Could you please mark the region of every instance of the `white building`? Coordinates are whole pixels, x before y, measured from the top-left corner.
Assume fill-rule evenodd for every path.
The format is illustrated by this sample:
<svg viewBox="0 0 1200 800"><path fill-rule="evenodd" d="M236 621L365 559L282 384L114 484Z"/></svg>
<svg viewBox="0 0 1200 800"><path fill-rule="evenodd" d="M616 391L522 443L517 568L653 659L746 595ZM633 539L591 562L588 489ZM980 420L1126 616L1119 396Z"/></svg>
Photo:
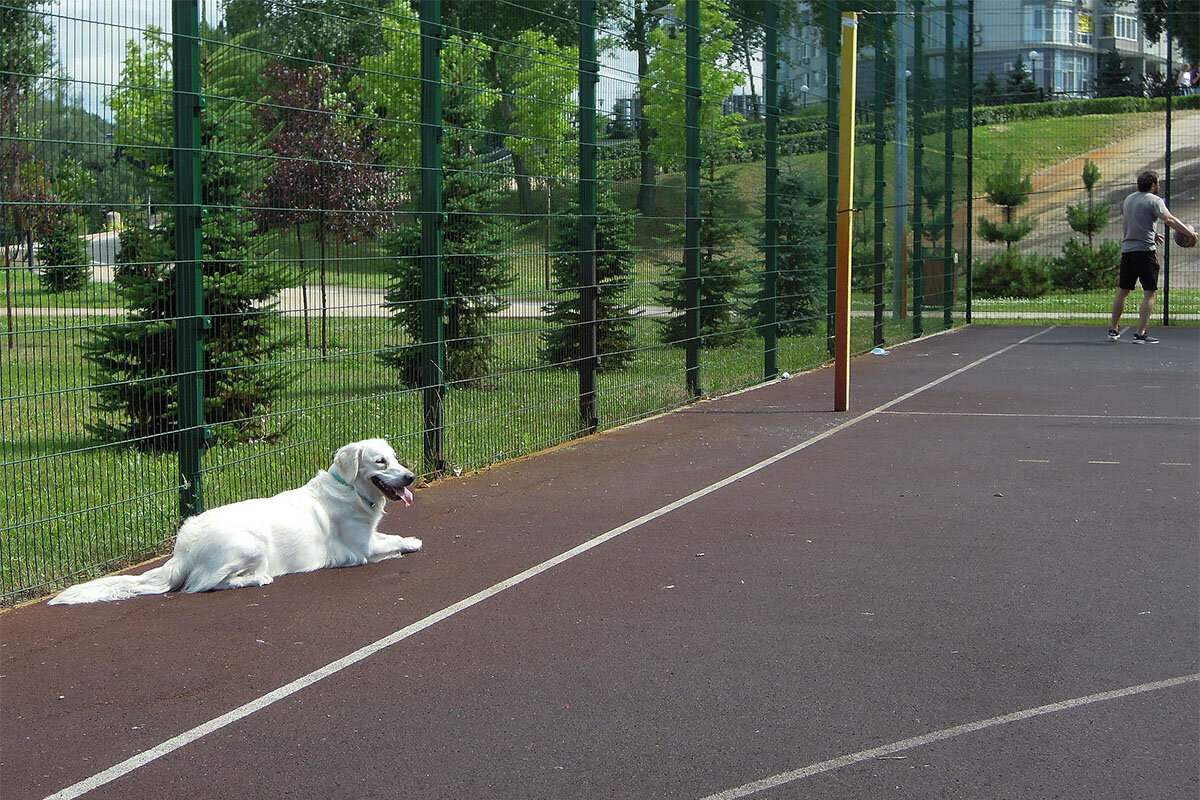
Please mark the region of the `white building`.
<svg viewBox="0 0 1200 800"><path fill-rule="evenodd" d="M1100 57L1114 49L1121 55L1127 72L1137 81L1141 76L1157 74L1168 80L1184 64L1178 45L1174 51L1174 68L1167 68L1165 37L1152 44L1145 37L1135 0L975 0L975 81L981 85L992 72L1004 86L1019 57L1046 96L1089 96L1094 93ZM801 8L797 30L781 37L780 91L786 90L796 105L825 101L828 84L826 53L821 37L820 20L805 3ZM943 80L946 27L946 0L933 0L922 4L921 21L930 79ZM956 49L966 47L967 1L953 0ZM859 92L871 85L871 43L860 40ZM901 17L911 60L914 17ZM902 0L903 7L911 12L916 5L915 0Z"/></svg>
<svg viewBox="0 0 1200 800"><path fill-rule="evenodd" d="M1146 40L1135 2L1113 2L1109 0L975 0L975 75L977 82L983 82L991 72L1003 83L1020 56L1038 87L1051 95L1088 96L1094 92L1100 56L1115 49L1121 56L1128 73L1136 79L1143 75L1157 74L1169 79L1175 71L1167 68L1165 35L1156 44ZM1182 63L1177 46L1174 52L1176 68Z"/></svg>

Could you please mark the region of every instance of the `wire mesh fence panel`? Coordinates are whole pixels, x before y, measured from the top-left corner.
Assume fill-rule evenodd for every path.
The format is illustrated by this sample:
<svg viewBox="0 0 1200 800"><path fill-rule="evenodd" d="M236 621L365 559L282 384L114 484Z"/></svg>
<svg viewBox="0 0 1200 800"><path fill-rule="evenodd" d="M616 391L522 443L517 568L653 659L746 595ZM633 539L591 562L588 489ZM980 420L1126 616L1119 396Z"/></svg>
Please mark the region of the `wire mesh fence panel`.
<svg viewBox="0 0 1200 800"><path fill-rule="evenodd" d="M1181 3L1177 14L1140 13L1133 3L1084 3L1072 8L1022 8L1018 21L1006 3L977 0L974 13L977 35L974 58L976 87L975 134L976 237L974 241L974 319L978 321L1035 321L1108 326L1124 240L1123 201L1136 190L1137 174L1152 169L1162 177L1160 190L1177 216L1195 224L1200 217L1195 201L1198 183L1195 168L1200 101L1190 83L1200 25L1195 10ZM1155 317L1158 322L1195 322L1198 313L1196 276L1200 258L1164 240L1157 253L1161 270Z"/></svg>
<svg viewBox="0 0 1200 800"><path fill-rule="evenodd" d="M872 4L857 15L855 106L842 110L843 4L717 0L365 1L196 0L95 4L90 17L68 3L2 0L4 326L0 378L0 594L5 604L165 549L182 517L225 502L273 493L306 481L345 442L382 435L427 479L469 470L830 360L833 350L839 217L851 217L850 350L861 353L974 319L1099 322L1110 310L1120 204L1138 170L1159 169L1173 210L1194 222L1197 95L1115 97L1114 43L1130 76L1181 63L1147 43L1135 11L1075 9L1065 16L1027 7L1018 36L1001 3L909 0ZM1164 247L1160 310L1175 322L1196 318L1196 251ZM839 208L839 168L853 157L853 203ZM841 143L854 124L854 155Z"/></svg>

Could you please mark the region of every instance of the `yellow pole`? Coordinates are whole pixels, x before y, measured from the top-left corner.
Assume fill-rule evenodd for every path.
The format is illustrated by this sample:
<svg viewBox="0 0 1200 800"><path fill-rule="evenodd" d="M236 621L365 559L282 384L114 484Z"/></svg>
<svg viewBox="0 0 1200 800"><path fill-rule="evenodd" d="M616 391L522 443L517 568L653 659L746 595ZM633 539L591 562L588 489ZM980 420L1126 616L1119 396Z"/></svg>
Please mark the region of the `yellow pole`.
<svg viewBox="0 0 1200 800"><path fill-rule="evenodd" d="M856 81L857 31L858 21L856 12L845 12L842 16L841 68L840 76L838 201L836 271L835 320L835 411L849 410L851 261Z"/></svg>

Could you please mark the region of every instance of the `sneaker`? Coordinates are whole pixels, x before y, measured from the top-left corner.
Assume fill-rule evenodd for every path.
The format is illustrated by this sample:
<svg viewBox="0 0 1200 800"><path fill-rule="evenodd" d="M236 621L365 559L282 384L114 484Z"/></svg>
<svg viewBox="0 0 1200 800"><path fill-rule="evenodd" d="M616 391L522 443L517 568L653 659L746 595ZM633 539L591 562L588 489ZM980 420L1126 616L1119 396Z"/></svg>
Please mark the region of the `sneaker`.
<svg viewBox="0 0 1200 800"><path fill-rule="evenodd" d="M1141 344L1154 344L1159 342L1159 340L1147 334L1134 334L1134 343Z"/></svg>
<svg viewBox="0 0 1200 800"><path fill-rule="evenodd" d="M1121 335L1119 329L1110 329L1107 334L1110 341L1115 341L1119 339Z"/></svg>

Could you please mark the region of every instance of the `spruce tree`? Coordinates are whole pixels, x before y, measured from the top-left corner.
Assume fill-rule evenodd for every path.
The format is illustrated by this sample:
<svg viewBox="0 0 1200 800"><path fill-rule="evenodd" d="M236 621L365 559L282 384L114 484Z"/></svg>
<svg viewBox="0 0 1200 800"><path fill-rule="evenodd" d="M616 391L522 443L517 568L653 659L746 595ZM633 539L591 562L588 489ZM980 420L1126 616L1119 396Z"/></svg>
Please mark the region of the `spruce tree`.
<svg viewBox="0 0 1200 800"><path fill-rule="evenodd" d="M1120 55L1115 48L1102 54L1099 58L1096 80L1096 93L1098 97L1118 97L1136 94L1133 82Z"/></svg>
<svg viewBox="0 0 1200 800"><path fill-rule="evenodd" d="M449 57L444 63L442 162L443 234L443 292L446 303L444 330L446 383L471 383L489 374L495 344L489 335L492 317L510 305L502 296L514 279L502 254L509 238L495 213L502 196L501 187L506 177L495 164L486 163L482 132L488 108L480 102L477 90L485 84L478 60L470 57ZM404 225L383 240L392 261L384 299L393 321L414 342L422 341L420 236L420 224ZM380 355L381 362L398 369L405 385L420 386L420 348L401 347L385 349ZM414 170L413 197L420 197L415 185L418 170ZM469 52L467 48L454 48L456 54Z"/></svg>
<svg viewBox="0 0 1200 800"><path fill-rule="evenodd" d="M714 160L710 159L702 186L702 222L700 232L700 337L702 346L727 346L735 344L747 331L749 310L744 297L745 275L753 261L738 252L751 233L745 221L732 216L731 208L738 195L727 170L718 170ZM668 279L657 284L660 294L659 301L677 313L661 322L660 338L666 344L683 345L687 337L687 285L685 265L681 259L663 263ZM684 225L674 225L678 240L683 240Z"/></svg>
<svg viewBox="0 0 1200 800"><path fill-rule="evenodd" d="M1086 202L1068 205L1066 211L1068 223L1073 230L1087 237L1086 245L1072 237L1064 242L1063 255L1056 260L1052 273L1055 287L1074 290L1100 289L1110 285L1119 268L1120 246L1118 242L1104 242L1097 248L1093 238L1109 224L1109 206L1095 203L1094 189L1101 176L1099 168L1090 159L1086 159L1081 175L1087 195Z"/></svg>
<svg viewBox="0 0 1200 800"><path fill-rule="evenodd" d="M611 191L603 191L598 196L598 219L596 232L597 324L597 350L600 356L599 369L618 369L633 359L632 345L635 308L622 299L629 286L633 260L634 218L632 213L619 207ZM581 357L580 308L579 302L580 262L578 227L578 202L571 202L552 247L555 253L552 269L557 298L544 306L545 320L551 327L542 333L542 346L539 354L543 361L553 365L572 366Z"/></svg>
<svg viewBox="0 0 1200 800"><path fill-rule="evenodd" d="M274 299L287 282L270 249L245 209L247 198L260 188L266 158L254 142L254 129L242 103L211 103L201 120L201 194L208 213L202 223L204 312L212 327L204 333L203 391L205 420L220 441L259 440L280 433L280 426L267 421L273 403L290 379L284 368L275 365L293 340L279 332ZM172 450L178 425L177 305L173 214L154 227L138 217L120 236L121 247L114 279L116 291L129 312L122 322L93 329L93 338L81 345L85 357L98 371L95 406L105 418L88 426L93 433L107 440L129 441L146 450ZM227 96L224 78L235 73L230 50L219 45L201 57L209 95ZM166 162L146 162L145 176L160 196L170 193L171 175ZM168 74L169 62L151 64L152 69ZM117 91L136 93L138 89L128 85Z"/></svg>
<svg viewBox="0 0 1200 800"><path fill-rule="evenodd" d="M826 229L824 187L819 185L815 177L801 172L783 172L778 183L779 203L778 245L776 291L776 314L779 335L784 336L798 336L812 334L824 319L824 300L826 292ZM759 326L767 322L760 316Z"/></svg>
<svg viewBox="0 0 1200 800"><path fill-rule="evenodd" d="M1004 242L1008 250L1013 244L1031 233L1037 222L1033 217L1016 218L1016 209L1028 202L1032 189L1030 176L1022 173L1020 164L1009 153L1002 168L985 178L985 192L990 202L1001 207L1004 219L1003 223L996 223L984 217L978 219L978 231L986 241L994 243Z"/></svg>
<svg viewBox="0 0 1200 800"><path fill-rule="evenodd" d="M41 267L38 272L39 281L45 290L55 293L82 289L90 279L90 258L88 249L79 235L81 224L80 218L69 212L55 217L51 223L38 251L38 257Z"/></svg>
<svg viewBox="0 0 1200 800"><path fill-rule="evenodd" d="M1018 54L1014 67L1009 73L1008 78L1007 93L1013 102L1036 102L1039 98L1039 90L1024 62L1022 56Z"/></svg>

